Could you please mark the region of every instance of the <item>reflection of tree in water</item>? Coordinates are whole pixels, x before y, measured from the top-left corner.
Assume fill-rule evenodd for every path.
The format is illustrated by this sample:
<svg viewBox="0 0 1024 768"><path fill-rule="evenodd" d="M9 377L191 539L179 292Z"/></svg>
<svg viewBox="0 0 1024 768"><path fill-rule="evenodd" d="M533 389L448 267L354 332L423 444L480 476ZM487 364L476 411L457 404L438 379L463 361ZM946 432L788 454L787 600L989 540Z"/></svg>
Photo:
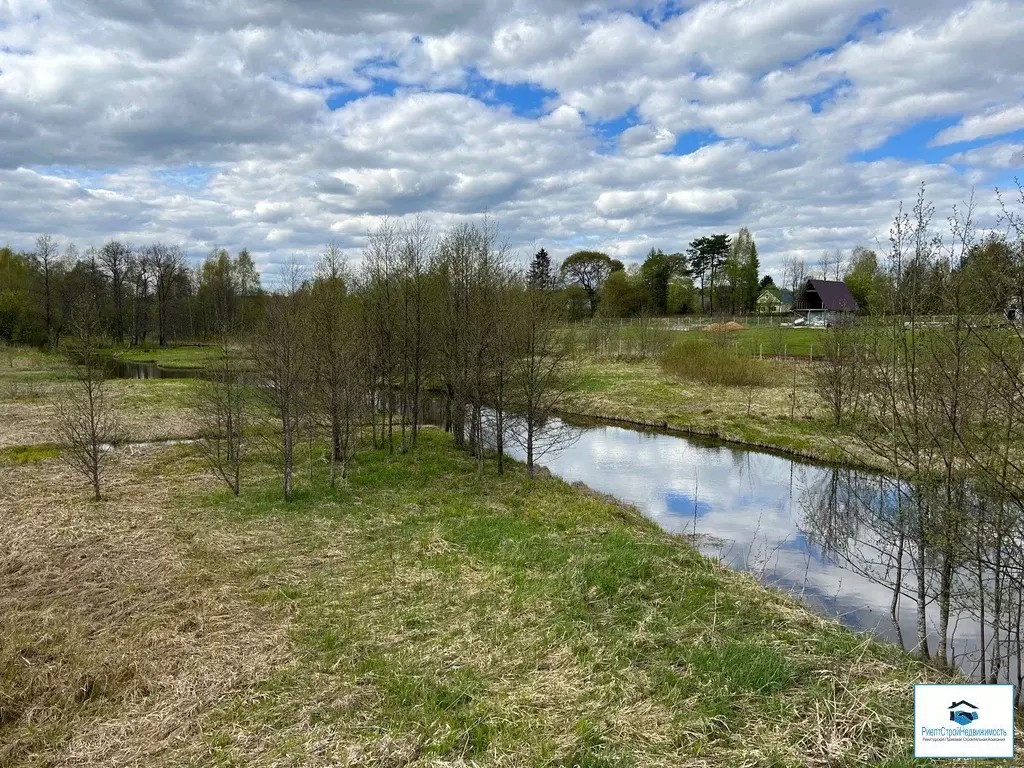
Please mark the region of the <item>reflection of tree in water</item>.
<svg viewBox="0 0 1024 768"><path fill-rule="evenodd" d="M900 644L907 648L899 619L903 599L929 610L929 633L938 643L935 661L957 666L978 679L988 682L1021 682L1021 658L1024 647L1021 627L1024 610L1024 529L1006 501L982 496L964 483L952 493L940 484L913 487L886 477L844 469L828 469L812 476L800 495L801 530L826 557L891 591L889 616Z"/></svg>
<svg viewBox="0 0 1024 768"><path fill-rule="evenodd" d="M532 436L534 460L538 461L545 458L551 459L576 442L582 434L582 428L567 423L557 418L549 418L540 423L535 428ZM525 454L527 430L524 417L517 414L505 413L502 422L502 430L506 443L516 447L521 454ZM453 426L444 401L440 398L427 398L423 407L426 423L431 423L450 431ZM494 411L486 408L482 410L481 419L483 426L482 442L488 451L496 450L497 419Z"/></svg>
<svg viewBox="0 0 1024 768"><path fill-rule="evenodd" d="M899 615L907 559L913 560L906 541L905 491L889 479L848 469L827 469L817 474L806 486L797 503L804 516L800 526L810 542L819 547L824 555L873 582L886 586L892 593L889 616L901 646L905 646Z"/></svg>

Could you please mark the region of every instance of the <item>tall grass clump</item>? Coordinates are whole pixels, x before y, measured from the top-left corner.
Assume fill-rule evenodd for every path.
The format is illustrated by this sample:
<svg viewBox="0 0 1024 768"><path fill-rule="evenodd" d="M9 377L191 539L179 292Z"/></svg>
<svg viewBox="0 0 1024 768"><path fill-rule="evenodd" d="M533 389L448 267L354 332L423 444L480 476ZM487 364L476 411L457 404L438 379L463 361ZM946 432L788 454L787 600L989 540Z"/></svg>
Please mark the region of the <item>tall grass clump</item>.
<svg viewBox="0 0 1024 768"><path fill-rule="evenodd" d="M768 367L761 361L745 355L732 346L717 345L708 340L696 338L688 338L674 344L662 355L661 364L666 372L681 379L709 385L742 386L767 386L771 383Z"/></svg>

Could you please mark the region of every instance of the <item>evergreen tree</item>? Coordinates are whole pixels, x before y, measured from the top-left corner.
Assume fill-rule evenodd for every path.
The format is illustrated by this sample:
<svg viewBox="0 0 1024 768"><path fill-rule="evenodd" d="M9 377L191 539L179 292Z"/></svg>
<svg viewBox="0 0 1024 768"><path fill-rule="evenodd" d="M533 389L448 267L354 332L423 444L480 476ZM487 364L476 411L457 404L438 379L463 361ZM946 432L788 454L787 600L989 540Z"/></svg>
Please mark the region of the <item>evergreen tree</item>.
<svg viewBox="0 0 1024 768"><path fill-rule="evenodd" d="M691 242L687 252L689 257L691 273L700 280L701 306L703 313L705 304L705 296L709 296L710 311L714 313L714 295L722 267L730 253L731 245L729 234L719 234L698 238Z"/></svg>
<svg viewBox="0 0 1024 768"><path fill-rule="evenodd" d="M532 288L541 289L547 289L553 287L553 281L551 273L551 258L543 247L534 256L527 274L528 283Z"/></svg>
<svg viewBox="0 0 1024 768"><path fill-rule="evenodd" d="M751 240L750 248L744 268L743 272L744 292L746 303L744 309L748 311L754 310L758 293L759 260L755 241Z"/></svg>
<svg viewBox="0 0 1024 768"><path fill-rule="evenodd" d="M657 313L666 314L668 310L668 296L671 280L675 277L684 277L688 271L686 256L682 254L665 255L660 248L656 250L652 248L640 269L641 280L648 294L652 308Z"/></svg>

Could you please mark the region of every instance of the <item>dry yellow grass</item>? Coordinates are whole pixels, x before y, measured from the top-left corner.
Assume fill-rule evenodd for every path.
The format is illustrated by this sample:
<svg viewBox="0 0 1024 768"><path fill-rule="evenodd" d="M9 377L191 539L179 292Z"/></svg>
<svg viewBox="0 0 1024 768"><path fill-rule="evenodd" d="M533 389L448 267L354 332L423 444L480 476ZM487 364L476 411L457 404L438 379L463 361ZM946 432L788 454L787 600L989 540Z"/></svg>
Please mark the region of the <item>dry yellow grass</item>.
<svg viewBox="0 0 1024 768"><path fill-rule="evenodd" d="M165 754L202 758L205 750L197 714L256 684L291 656L285 616L242 598L221 558L233 554L223 540L214 559L169 516L166 504L184 478L169 478L159 471L167 450L126 452L108 485L108 498L100 504L88 503L80 480L54 461L3 469L5 481L0 487L0 575L4 584L0 602L0 764L101 766L160 763ZM207 481L193 478L201 488Z"/></svg>
<svg viewBox="0 0 1024 768"><path fill-rule="evenodd" d="M61 379L65 374L63 362L58 356L19 348L5 361L0 361L0 443L0 449L12 446L35 445L53 442L55 437L52 421L54 403L63 385ZM196 381L187 379L162 379L153 381L135 380L111 380L107 383L124 427L124 438L129 441L149 441L192 437L195 432L188 409L190 398L195 391Z"/></svg>

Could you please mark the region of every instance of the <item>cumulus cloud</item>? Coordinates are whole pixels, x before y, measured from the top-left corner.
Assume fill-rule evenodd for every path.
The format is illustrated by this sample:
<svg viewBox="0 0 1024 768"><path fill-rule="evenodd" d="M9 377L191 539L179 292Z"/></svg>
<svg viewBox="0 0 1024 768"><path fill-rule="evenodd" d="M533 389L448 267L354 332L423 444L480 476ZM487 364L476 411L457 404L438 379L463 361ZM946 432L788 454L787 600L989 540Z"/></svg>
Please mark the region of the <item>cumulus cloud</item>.
<svg viewBox="0 0 1024 768"><path fill-rule="evenodd" d="M627 129L620 134L619 142L624 154L639 157L657 154L669 150L674 146L676 138L672 132L662 128L658 128L648 125L639 125Z"/></svg>
<svg viewBox="0 0 1024 768"><path fill-rule="evenodd" d="M542 243L557 258L585 245L634 259L653 246L677 251L697 235L750 226L769 269L788 253L808 255L882 240L896 205L927 180L940 208L964 199L972 187L1005 182L1005 171L1021 167L1024 147L1010 133L1023 128L1024 20L1013 0L903 0L882 10L876 0L781 1L707 0L684 7L630 0L384 0L375 4L305 0L176 0L144 5L128 0L0 1L0 240L25 248L44 230L87 247L114 235L139 242L163 238L199 254L215 246L251 248L263 270L296 256L309 259L333 238L355 258L379 216L427 215L439 226L489 214L515 245ZM926 161L920 147L886 144L924 120L945 121L919 143L981 142L940 162Z"/></svg>
<svg viewBox="0 0 1024 768"><path fill-rule="evenodd" d="M948 158L947 162L974 167L1001 169L1017 169L1024 168L1024 143L1008 143L1000 142L976 149L954 154Z"/></svg>
<svg viewBox="0 0 1024 768"><path fill-rule="evenodd" d="M1024 129L1024 104L1018 104L1010 107L993 109L981 114L969 116L961 121L958 125L944 130L937 134L932 143L934 147L1006 134L1015 131Z"/></svg>

